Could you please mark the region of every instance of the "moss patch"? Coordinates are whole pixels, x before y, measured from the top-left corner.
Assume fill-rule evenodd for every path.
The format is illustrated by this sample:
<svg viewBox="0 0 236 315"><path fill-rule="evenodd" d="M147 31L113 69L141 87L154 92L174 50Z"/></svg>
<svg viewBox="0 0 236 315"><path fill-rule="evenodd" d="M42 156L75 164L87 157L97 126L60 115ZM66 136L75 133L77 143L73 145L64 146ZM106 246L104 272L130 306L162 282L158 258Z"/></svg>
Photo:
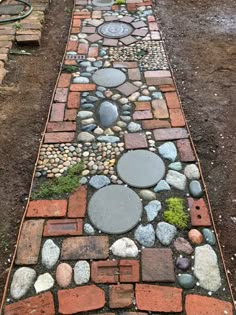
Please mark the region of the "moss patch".
<svg viewBox="0 0 236 315"><path fill-rule="evenodd" d="M126 1L124 0L116 0L115 3L117 5L121 5L126 3Z"/></svg>
<svg viewBox="0 0 236 315"><path fill-rule="evenodd" d="M178 198L170 198L166 200L167 208L163 214L164 220L171 224L172 224L181 229L187 228L189 216L184 210L184 199Z"/></svg>

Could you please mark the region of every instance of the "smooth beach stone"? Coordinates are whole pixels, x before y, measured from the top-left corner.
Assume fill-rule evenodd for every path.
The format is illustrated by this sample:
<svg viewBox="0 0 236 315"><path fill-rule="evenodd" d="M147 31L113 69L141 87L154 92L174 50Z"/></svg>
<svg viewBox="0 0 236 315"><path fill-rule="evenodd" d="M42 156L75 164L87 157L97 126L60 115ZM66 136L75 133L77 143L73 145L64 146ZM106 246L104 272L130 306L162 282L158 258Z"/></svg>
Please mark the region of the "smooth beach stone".
<svg viewBox="0 0 236 315"><path fill-rule="evenodd" d="M94 235L95 233L95 231L92 225L88 223L85 223L84 226L84 232L89 235Z"/></svg>
<svg viewBox="0 0 236 315"><path fill-rule="evenodd" d="M134 236L137 241L142 245L146 247L151 247L154 245L155 241L155 232L153 226L150 224L149 224L145 226L143 225L139 225L137 229L135 231Z"/></svg>
<svg viewBox="0 0 236 315"><path fill-rule="evenodd" d="M177 280L181 287L185 289L193 289L196 284L197 281L195 277L190 274L186 274L188 273L184 274L181 274L181 275L177 277Z"/></svg>
<svg viewBox="0 0 236 315"><path fill-rule="evenodd" d="M95 102L99 100L97 97L90 95L86 97L87 101L91 102Z"/></svg>
<svg viewBox="0 0 236 315"><path fill-rule="evenodd" d="M168 191L171 190L171 189L168 183L164 180L160 180L156 186L155 185L154 192Z"/></svg>
<svg viewBox="0 0 236 315"><path fill-rule="evenodd" d="M85 284L85 283L89 282L90 276L90 267L89 263L85 260L81 260L76 263L74 267L74 280L77 285Z"/></svg>
<svg viewBox="0 0 236 315"><path fill-rule="evenodd" d="M162 207L161 204L161 202L157 200L153 200L149 202L144 208L146 212L147 216L148 223L149 222L150 222L156 218L158 214Z"/></svg>
<svg viewBox="0 0 236 315"><path fill-rule="evenodd" d="M200 173L198 167L194 164L190 164L186 166L184 170L184 173L187 178L191 180L198 179L200 178Z"/></svg>
<svg viewBox="0 0 236 315"><path fill-rule="evenodd" d="M144 190L146 189L142 190L139 193L140 198L143 200L147 201L151 201L156 199L156 194L153 192L149 190Z"/></svg>
<svg viewBox="0 0 236 315"><path fill-rule="evenodd" d="M95 124L88 124L90 125L83 126L82 125L81 130L84 131L90 132L96 129L97 125Z"/></svg>
<svg viewBox="0 0 236 315"><path fill-rule="evenodd" d="M196 229L191 229L188 233L189 240L194 244L197 244L198 245L202 243L203 241L203 237L201 233L201 232Z"/></svg>
<svg viewBox="0 0 236 315"><path fill-rule="evenodd" d="M177 155L177 150L175 144L172 142L167 142L163 144L158 148L160 154L163 158L167 159L173 162L176 159Z"/></svg>
<svg viewBox="0 0 236 315"><path fill-rule="evenodd" d="M34 286L36 293L39 293L48 290L52 288L54 284L54 280L50 274L49 273L45 273L40 275L39 275L35 283L34 282Z"/></svg>
<svg viewBox="0 0 236 315"><path fill-rule="evenodd" d="M77 139L78 139L79 142L91 142L95 140L95 137L94 136L87 132L80 132Z"/></svg>
<svg viewBox="0 0 236 315"><path fill-rule="evenodd" d="M95 93L97 97L98 96L100 98L104 99L105 98L104 94L100 91L98 91Z"/></svg>
<svg viewBox="0 0 236 315"><path fill-rule="evenodd" d="M107 101L105 101L100 105L98 113L100 122L103 127L109 127L113 125L117 119L118 117L118 113L117 106Z"/></svg>
<svg viewBox="0 0 236 315"><path fill-rule="evenodd" d="M34 269L27 267L22 267L18 269L17 269L14 274L13 277L11 284L10 291L10 293L13 299L19 299L25 295L28 291L33 283L36 277L36 272Z"/></svg>
<svg viewBox="0 0 236 315"><path fill-rule="evenodd" d="M111 185L101 189L93 195L89 202L88 209L88 214L91 221L94 226L98 229L106 233L111 234L119 234L124 233L130 230L136 226L142 214L142 204L138 195L132 190L124 186L118 185Z"/></svg>
<svg viewBox="0 0 236 315"><path fill-rule="evenodd" d="M60 255L60 250L58 246L50 239L49 239L45 241L45 242L42 249L42 263L47 269L51 269L56 263L57 262Z"/></svg>
<svg viewBox="0 0 236 315"><path fill-rule="evenodd" d="M98 141L103 142L111 143L115 143L120 141L120 138L115 136L99 136L97 139Z"/></svg>
<svg viewBox="0 0 236 315"><path fill-rule="evenodd" d="M111 68L107 68L105 69L100 69L95 72L92 77L93 81L98 85L100 85L104 87L116 87L120 85L125 82L126 78L125 74L120 70Z"/></svg>
<svg viewBox="0 0 236 315"><path fill-rule="evenodd" d="M173 170L169 170L166 177L166 182L170 185L177 189L181 190L185 190L186 184L186 176L178 172Z"/></svg>
<svg viewBox="0 0 236 315"><path fill-rule="evenodd" d="M204 228L202 229L202 233L207 243L213 246L216 244L216 238L214 233L210 229Z"/></svg>
<svg viewBox="0 0 236 315"><path fill-rule="evenodd" d="M90 110L94 109L94 105L90 103L85 103L81 105L80 108L84 110Z"/></svg>
<svg viewBox="0 0 236 315"><path fill-rule="evenodd" d="M89 111L80 111L77 116L82 119L86 119L92 117L93 115L93 113Z"/></svg>
<svg viewBox="0 0 236 315"><path fill-rule="evenodd" d="M157 224L156 231L156 235L158 239L162 245L170 245L172 241L177 233L177 231L176 227L168 223L164 222L161 222Z"/></svg>
<svg viewBox="0 0 236 315"><path fill-rule="evenodd" d="M187 254L189 255L193 253L193 249L191 245L187 240L182 237L178 237L174 242L174 246L177 251L182 253Z"/></svg>
<svg viewBox="0 0 236 315"><path fill-rule="evenodd" d="M190 260L188 258L184 257L178 257L176 261L176 267L182 270L187 270L190 266Z"/></svg>
<svg viewBox="0 0 236 315"><path fill-rule="evenodd" d="M140 124L134 122L130 122L128 125L128 127L127 127L129 132L136 132L142 130L142 128Z"/></svg>
<svg viewBox="0 0 236 315"><path fill-rule="evenodd" d="M94 175L96 176L92 176L89 182L90 185L96 189L99 189L110 184L110 180L107 176L103 175Z"/></svg>
<svg viewBox="0 0 236 315"><path fill-rule="evenodd" d="M113 254L113 255L126 258L127 257L136 257L138 254L138 249L136 245L133 240L132 240L128 238L124 237L120 239L119 239L113 243L113 244L110 248L110 249Z"/></svg>
<svg viewBox="0 0 236 315"><path fill-rule="evenodd" d="M72 275L72 268L69 264L65 263L60 263L62 264L59 264L56 270L56 279L59 286L63 288L67 287L71 283Z"/></svg>
<svg viewBox="0 0 236 315"><path fill-rule="evenodd" d="M86 77L84 77L80 76L82 77L77 77L73 79L73 83L82 84L84 84L89 83L89 79Z"/></svg>
<svg viewBox="0 0 236 315"><path fill-rule="evenodd" d="M172 169L173 170L178 171L182 170L182 163L180 162L172 162L174 163L170 163L168 166L168 168Z"/></svg>
<svg viewBox="0 0 236 315"><path fill-rule="evenodd" d="M151 99L151 97L149 96L140 96L138 99L138 101L150 101Z"/></svg>
<svg viewBox="0 0 236 315"><path fill-rule="evenodd" d="M190 193L194 198L198 198L202 197L203 193L203 192L200 182L196 180L194 180L190 182L189 187Z"/></svg>

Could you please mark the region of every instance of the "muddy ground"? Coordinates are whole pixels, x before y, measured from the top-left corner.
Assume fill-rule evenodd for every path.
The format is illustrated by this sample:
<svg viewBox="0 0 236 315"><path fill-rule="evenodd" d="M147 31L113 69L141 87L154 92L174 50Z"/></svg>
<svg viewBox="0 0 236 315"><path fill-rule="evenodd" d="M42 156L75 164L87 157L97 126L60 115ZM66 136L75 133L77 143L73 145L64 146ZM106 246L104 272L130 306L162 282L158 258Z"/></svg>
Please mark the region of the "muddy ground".
<svg viewBox="0 0 236 315"><path fill-rule="evenodd" d="M215 219L231 280L236 296L236 270L235 266L236 256L236 178L234 174L234 168L236 164L235 141L236 126L234 109L236 96L235 88L236 74L236 22L232 15L236 6L234 0L197 0L158 0L158 14L166 40L167 50L173 66L186 115L192 130L192 134L202 165L209 192ZM29 57L14 57L9 64L9 73L5 82L6 88L0 90L0 248L0 294L2 292L9 264L8 260L13 251L17 233L28 193L32 174L40 139L40 134L43 130L49 106L51 95L65 46L70 17L68 7L70 7L69 0L64 1L54 0L48 13L41 47L32 51L33 55Z"/></svg>

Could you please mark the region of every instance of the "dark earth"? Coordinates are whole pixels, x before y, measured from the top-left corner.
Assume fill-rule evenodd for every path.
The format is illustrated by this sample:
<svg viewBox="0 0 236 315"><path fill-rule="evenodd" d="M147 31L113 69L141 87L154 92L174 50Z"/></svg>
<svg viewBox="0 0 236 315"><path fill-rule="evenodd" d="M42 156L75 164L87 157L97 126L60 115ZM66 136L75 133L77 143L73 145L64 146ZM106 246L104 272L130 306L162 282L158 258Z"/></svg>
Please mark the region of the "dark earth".
<svg viewBox="0 0 236 315"><path fill-rule="evenodd" d="M233 290L236 297L236 270L235 266L236 256L236 179L234 175L234 166L236 162L235 146L236 124L234 116L234 110L236 95L235 87L236 81L236 17L232 15L236 8L235 0L158 0L158 15L162 30L166 38L166 47L176 78L186 117L192 130L192 135L202 166L211 201L213 212ZM46 17L41 47L37 49L31 49L32 56L13 56L8 66L9 73L0 90L0 207L1 214L0 231L0 296L3 289L6 278L10 260L13 253L19 227L26 203L41 136L45 125L50 102L66 43L70 20L71 0L64 1L54 0L51 5Z"/></svg>

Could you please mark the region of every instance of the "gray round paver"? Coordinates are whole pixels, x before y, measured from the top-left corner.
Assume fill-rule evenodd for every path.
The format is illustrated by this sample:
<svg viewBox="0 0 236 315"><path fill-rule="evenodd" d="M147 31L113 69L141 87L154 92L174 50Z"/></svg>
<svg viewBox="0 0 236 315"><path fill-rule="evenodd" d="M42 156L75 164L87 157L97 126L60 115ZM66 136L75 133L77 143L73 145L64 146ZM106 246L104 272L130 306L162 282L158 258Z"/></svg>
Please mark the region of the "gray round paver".
<svg viewBox="0 0 236 315"><path fill-rule="evenodd" d="M132 26L126 23L118 21L114 21L110 22L106 22L99 26L98 31L99 34L107 38L122 38L127 36L132 33L134 29L133 28Z"/></svg>
<svg viewBox="0 0 236 315"><path fill-rule="evenodd" d="M96 228L106 233L111 234L120 234L129 231L137 225L142 214L142 204L138 195L133 191L129 188L119 185L111 185L101 189L94 194L90 200L88 207L88 214L91 221Z"/></svg>
<svg viewBox="0 0 236 315"><path fill-rule="evenodd" d="M141 188L145 188L154 186L157 182L163 178L165 174L165 167L164 163L161 158L157 155L153 153L146 150L136 150L134 151L130 151L122 156L118 162L117 168L118 174L123 181L129 185L134 187Z"/></svg>
<svg viewBox="0 0 236 315"><path fill-rule="evenodd" d="M120 70L111 68L106 68L108 69L100 69L95 72L92 78L94 82L98 85L105 87L116 87L120 85L125 82L126 78L125 74Z"/></svg>

